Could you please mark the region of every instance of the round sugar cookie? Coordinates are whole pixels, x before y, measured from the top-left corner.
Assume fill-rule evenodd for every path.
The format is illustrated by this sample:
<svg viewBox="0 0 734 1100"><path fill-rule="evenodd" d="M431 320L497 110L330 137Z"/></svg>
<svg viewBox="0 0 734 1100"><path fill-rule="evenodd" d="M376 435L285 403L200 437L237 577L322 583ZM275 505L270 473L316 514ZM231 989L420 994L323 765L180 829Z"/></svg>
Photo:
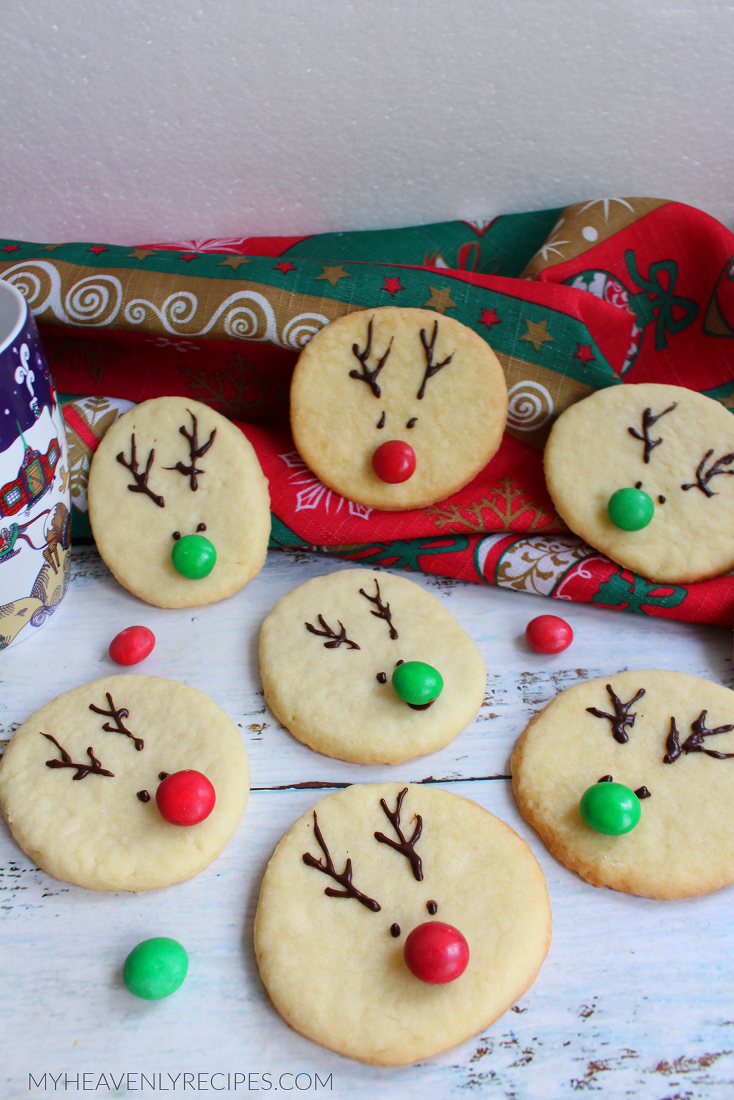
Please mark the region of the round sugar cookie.
<svg viewBox="0 0 734 1100"><path fill-rule="evenodd" d="M734 415L717 401L682 387L648 383L613 386L599 391L568 408L555 422L545 449L545 475L555 508L574 533L621 565L659 582L688 582L720 574L734 567ZM619 490L638 489L648 496L646 506L653 515L645 527L627 531L614 524L608 514L609 500Z"/></svg>
<svg viewBox="0 0 734 1100"><path fill-rule="evenodd" d="M450 1049L491 1024L531 986L547 953L551 936L551 914L544 876L526 843L507 825L474 802L433 786L390 784L356 785L322 799L298 821L279 843L264 875L255 923L255 951L263 983L275 1007L293 1029L328 1048L362 1062L390 1066L405 1065ZM469 962L462 975L447 984L428 984L413 975L404 962L403 948L410 931L434 919L457 929L469 944ZM330 862L337 879L323 872ZM344 883L351 869L351 886Z"/></svg>
<svg viewBox="0 0 734 1100"><path fill-rule="evenodd" d="M442 748L473 720L482 704L486 685L486 666L475 644L440 602L416 583L389 573L369 570L343 570L309 580L280 599L262 625L259 647L260 670L266 702L281 723L299 740L320 753L358 763L396 763ZM440 695L429 705L417 710L398 695L392 685L392 676L398 664L418 661L438 671L444 683Z"/></svg>
<svg viewBox="0 0 734 1100"><path fill-rule="evenodd" d="M225 847L241 819L249 793L249 767L240 732L225 712L206 693L173 680L137 675L118 675L90 682L62 695L35 712L14 734L0 764L0 805L16 842L36 865L56 878L92 889L142 891L189 879L205 868ZM156 805L156 791L164 775L188 770L202 772L214 786L216 801L210 816L194 826L177 826L163 819Z"/></svg>
<svg viewBox="0 0 734 1100"><path fill-rule="evenodd" d="M270 529L269 489L253 447L237 427L204 404L181 397L160 397L139 404L118 419L107 432L94 455L89 475L88 494L90 522L99 552L119 582L138 597L157 606L175 608L205 605L230 596L256 575L264 565ZM174 566L171 555L175 542L189 535L212 545L217 559L209 574L196 578L180 574Z"/></svg>
<svg viewBox="0 0 734 1100"><path fill-rule="evenodd" d="M309 341L299 358L291 384L291 425L295 444L304 461L325 484L343 496L365 506L388 510L414 509L443 499L469 483L498 451L505 425L508 401L505 378L498 359L485 340L460 322L428 310L385 307L351 313L328 324ZM416 467L407 480L390 484L375 472L372 460L376 449L387 443L410 446Z"/></svg>
<svg viewBox="0 0 734 1100"><path fill-rule="evenodd" d="M627 671L582 683L563 691L531 722L518 741L512 759L513 786L520 811L539 834L553 855L591 884L653 898L680 898L708 893L734 881L734 692L712 682L675 671ZM608 776L638 794L640 814L638 825L624 835L605 835L584 822L578 806L585 791Z"/></svg>

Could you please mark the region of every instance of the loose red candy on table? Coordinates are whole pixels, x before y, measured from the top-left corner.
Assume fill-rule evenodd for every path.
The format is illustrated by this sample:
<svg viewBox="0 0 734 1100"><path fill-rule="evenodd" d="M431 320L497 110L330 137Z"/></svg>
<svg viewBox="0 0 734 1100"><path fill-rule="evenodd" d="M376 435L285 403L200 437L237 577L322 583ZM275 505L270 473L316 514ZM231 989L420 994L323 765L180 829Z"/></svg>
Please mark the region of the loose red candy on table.
<svg viewBox="0 0 734 1100"><path fill-rule="evenodd" d="M415 977L428 984L445 984L459 978L469 963L469 946L464 936L453 926L437 921L431 921L420 925L412 930L405 941L404 950L404 957L407 967Z"/></svg>
<svg viewBox="0 0 734 1100"><path fill-rule="evenodd" d="M414 450L408 443L397 440L391 440L380 445L373 454L372 459L373 470L382 481L389 484L401 483L406 481L415 473L416 463L416 458Z"/></svg>
<svg viewBox="0 0 734 1100"><path fill-rule="evenodd" d="M569 624L559 617L551 615L542 615L535 618L528 623L525 632L526 639L531 648L540 653L551 654L563 651L570 645L573 639L573 632Z"/></svg>
<svg viewBox="0 0 734 1100"><path fill-rule="evenodd" d="M216 797L215 789L207 777L195 770L184 770L168 775L160 784L156 793L156 802L162 817L170 823L182 826L195 825L208 817L214 808Z"/></svg>
<svg viewBox="0 0 734 1100"><path fill-rule="evenodd" d="M137 625L127 628L114 637L109 646L109 654L112 660L121 665L131 665L141 662L151 653L155 645L155 634L145 626Z"/></svg>

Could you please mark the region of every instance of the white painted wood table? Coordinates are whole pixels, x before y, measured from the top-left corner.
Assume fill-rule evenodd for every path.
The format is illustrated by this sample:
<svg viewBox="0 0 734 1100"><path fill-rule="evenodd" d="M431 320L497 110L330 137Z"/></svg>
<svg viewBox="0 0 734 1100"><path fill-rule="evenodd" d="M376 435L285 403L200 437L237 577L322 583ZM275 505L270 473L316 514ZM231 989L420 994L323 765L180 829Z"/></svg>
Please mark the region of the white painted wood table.
<svg viewBox="0 0 734 1100"><path fill-rule="evenodd" d="M264 707L256 659L259 625L277 598L309 577L350 565L315 555L271 551L263 573L234 598L205 608L170 612L148 607L120 588L92 548L75 550L70 591L56 618L26 642L0 655L0 736L6 739L37 707L78 684L118 670L107 656L108 641L122 628L141 621L154 629L158 645L139 671L179 679L208 692L239 724L250 758L253 790L243 821L223 855L194 880L165 890L136 895L95 893L58 882L32 866L2 826L0 841L2 940L2 1099L53 1095L137 1096L251 1096L279 1092L424 1100L473 1094L517 1100L553 1100L582 1093L661 1100L734 1097L734 889L698 899L661 903L591 887L554 861L516 810L508 777L511 748L530 717L555 693L576 681L629 667L676 668L732 685L731 632L564 603L556 605L510 591L412 574L412 578L435 593L479 644L488 666L488 693L476 722L443 751L393 768L356 766L317 755L293 739ZM368 1067L334 1055L289 1030L272 1008L260 982L251 942L254 914L263 870L280 836L322 794L308 787L389 779L435 782L470 797L508 822L529 842L547 877L554 917L553 946L535 985L493 1028L446 1054L403 1070ZM190 953L189 976L177 994L162 1002L138 1002L121 985L121 965L135 942L159 934L179 939ZM523 639L527 620L548 610L563 614L576 632L572 648L554 658L533 654Z"/></svg>

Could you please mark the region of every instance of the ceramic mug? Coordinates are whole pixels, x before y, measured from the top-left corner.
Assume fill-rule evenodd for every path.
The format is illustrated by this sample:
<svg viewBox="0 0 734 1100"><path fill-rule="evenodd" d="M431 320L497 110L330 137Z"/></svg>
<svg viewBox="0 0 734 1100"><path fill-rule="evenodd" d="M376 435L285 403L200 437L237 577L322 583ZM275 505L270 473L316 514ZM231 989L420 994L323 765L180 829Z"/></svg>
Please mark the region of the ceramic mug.
<svg viewBox="0 0 734 1100"><path fill-rule="evenodd" d="M69 581L71 528L68 455L64 423L34 320L23 296L16 287L0 278L0 650L33 635L57 610Z"/></svg>

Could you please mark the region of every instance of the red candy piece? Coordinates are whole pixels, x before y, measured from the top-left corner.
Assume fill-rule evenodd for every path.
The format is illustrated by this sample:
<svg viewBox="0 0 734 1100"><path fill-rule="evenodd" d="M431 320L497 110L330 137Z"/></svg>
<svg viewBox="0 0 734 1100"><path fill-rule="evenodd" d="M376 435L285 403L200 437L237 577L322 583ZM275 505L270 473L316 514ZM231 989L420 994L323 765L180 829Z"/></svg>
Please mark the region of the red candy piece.
<svg viewBox="0 0 734 1100"><path fill-rule="evenodd" d="M416 458L414 450L408 443L397 440L391 440L382 444L377 448L372 457L373 470L382 481L389 484L401 483L407 481L414 473L416 466Z"/></svg>
<svg viewBox="0 0 734 1100"><path fill-rule="evenodd" d="M138 625L129 627L118 634L111 642L109 648L109 654L112 660L121 665L131 665L141 662L151 653L155 645L155 634L145 626Z"/></svg>
<svg viewBox="0 0 734 1100"><path fill-rule="evenodd" d="M551 615L541 615L530 621L525 630L526 639L531 648L540 653L547 654L553 654L565 650L571 643L573 639L573 632L569 624L559 617Z"/></svg>
<svg viewBox="0 0 734 1100"><path fill-rule="evenodd" d="M404 957L407 967L415 977L428 984L445 984L458 978L465 970L469 961L469 946L464 936L453 926L437 921L431 921L418 926L411 931L404 944Z"/></svg>
<svg viewBox="0 0 734 1100"><path fill-rule="evenodd" d="M206 776L196 770L184 770L169 775L160 784L156 793L156 802L162 817L170 823L182 826L188 826L196 824L207 818L213 810L216 799L215 789Z"/></svg>

